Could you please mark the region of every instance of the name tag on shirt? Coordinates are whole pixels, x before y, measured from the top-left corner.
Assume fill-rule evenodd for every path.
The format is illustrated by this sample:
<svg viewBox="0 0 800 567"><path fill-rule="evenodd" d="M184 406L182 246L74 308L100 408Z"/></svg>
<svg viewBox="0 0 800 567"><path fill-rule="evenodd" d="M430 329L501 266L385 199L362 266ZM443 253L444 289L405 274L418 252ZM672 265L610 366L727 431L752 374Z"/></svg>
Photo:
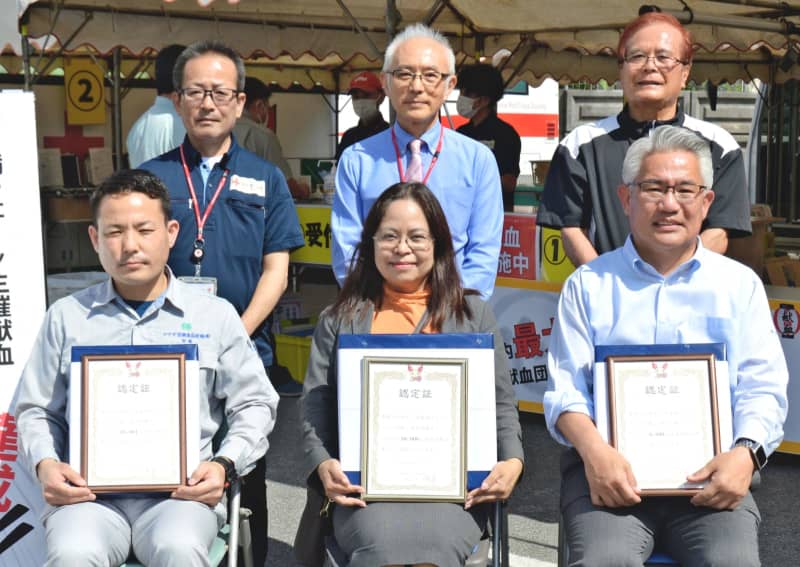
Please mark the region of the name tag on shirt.
<svg viewBox="0 0 800 567"><path fill-rule="evenodd" d="M488 147L488 148L493 150L495 146L495 140L480 140L480 144L481 143Z"/></svg>
<svg viewBox="0 0 800 567"><path fill-rule="evenodd" d="M217 296L217 279L214 277L190 276L179 276L178 279L187 284L191 285L193 289L199 290L214 296Z"/></svg>
<svg viewBox="0 0 800 567"><path fill-rule="evenodd" d="M251 178L243 177L236 175L232 175L230 183L230 189L257 196L264 197L266 192L266 186L264 180L259 180Z"/></svg>

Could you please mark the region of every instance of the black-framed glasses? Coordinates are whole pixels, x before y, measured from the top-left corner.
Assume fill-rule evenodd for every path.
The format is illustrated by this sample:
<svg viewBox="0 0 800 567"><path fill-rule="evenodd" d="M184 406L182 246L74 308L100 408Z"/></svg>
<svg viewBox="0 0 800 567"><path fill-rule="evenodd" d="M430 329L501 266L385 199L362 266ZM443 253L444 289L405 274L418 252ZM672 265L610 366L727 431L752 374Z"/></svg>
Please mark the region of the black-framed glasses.
<svg viewBox="0 0 800 567"><path fill-rule="evenodd" d="M430 235L422 233L415 233L402 236L394 232L389 231L375 234L373 239L377 248L384 251L391 251L395 249L403 242L414 252L420 252L429 250L434 240Z"/></svg>
<svg viewBox="0 0 800 567"><path fill-rule="evenodd" d="M641 53L635 53L631 54L627 54L623 59L631 68L639 68L645 66L648 60L652 59L656 67L661 70L670 71L678 65L681 64L686 65L688 62L666 54L648 55Z"/></svg>
<svg viewBox="0 0 800 567"><path fill-rule="evenodd" d="M221 87L217 87L213 89L205 89L198 87L190 87L179 90L180 94L188 101L194 104L201 104L206 96L210 96L215 104L220 105L225 105L231 103L234 99L241 91L236 89Z"/></svg>
<svg viewBox="0 0 800 567"><path fill-rule="evenodd" d="M389 73L397 83L404 86L409 85L418 77L426 87L436 87L444 79L451 75L432 69L416 72L409 69L401 68L389 71Z"/></svg>
<svg viewBox="0 0 800 567"><path fill-rule="evenodd" d="M685 204L693 202L700 193L708 188L705 186L689 182L684 182L672 185L656 180L646 180L641 182L635 182L629 185L637 187L642 198L646 201L654 203L658 203L665 199L668 193L672 191L677 202Z"/></svg>

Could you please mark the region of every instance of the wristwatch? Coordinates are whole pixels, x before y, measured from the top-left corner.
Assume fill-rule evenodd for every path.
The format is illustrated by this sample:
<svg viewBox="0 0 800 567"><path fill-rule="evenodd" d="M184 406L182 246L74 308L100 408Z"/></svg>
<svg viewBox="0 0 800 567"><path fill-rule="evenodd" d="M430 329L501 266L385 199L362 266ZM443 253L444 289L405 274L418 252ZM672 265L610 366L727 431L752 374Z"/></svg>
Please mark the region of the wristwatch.
<svg viewBox="0 0 800 567"><path fill-rule="evenodd" d="M224 468L225 472L225 482L227 488L231 483L236 480L238 476L236 471L235 466L232 460L226 457L222 456L216 456L211 459L211 461L220 464Z"/></svg>
<svg viewBox="0 0 800 567"><path fill-rule="evenodd" d="M745 447L749 449L754 466L754 470L759 471L764 468L767 462L767 457L763 446L755 441L747 438L740 438L735 441L734 447Z"/></svg>

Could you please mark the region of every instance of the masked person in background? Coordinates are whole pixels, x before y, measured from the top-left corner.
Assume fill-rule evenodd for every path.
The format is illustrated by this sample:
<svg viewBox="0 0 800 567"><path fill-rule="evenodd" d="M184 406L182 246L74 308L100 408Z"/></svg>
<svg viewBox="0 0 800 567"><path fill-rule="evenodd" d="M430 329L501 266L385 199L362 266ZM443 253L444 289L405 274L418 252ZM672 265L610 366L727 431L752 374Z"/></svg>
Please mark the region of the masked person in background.
<svg viewBox="0 0 800 567"><path fill-rule="evenodd" d="M335 157L338 160L345 148L363 139L367 138L388 128L389 124L385 120L380 112L380 106L385 97L380 80L375 74L366 71L357 75L351 80L348 93L352 96L353 110L359 118L358 124L345 132L341 140Z"/></svg>
<svg viewBox="0 0 800 567"><path fill-rule="evenodd" d="M488 64L464 65L458 76L457 88L461 91L457 103L457 112L463 117L469 119L468 123L460 127L457 131L487 146L493 153L498 165L502 185L504 210L508 212L513 210L514 191L520 171L521 140L514 127L497 117L497 102L503 97L504 85L500 71Z"/></svg>
<svg viewBox="0 0 800 567"><path fill-rule="evenodd" d="M291 195L298 200L308 198L310 191L309 185L294 178L291 168L285 157L278 137L267 125L270 109L269 100L272 94L268 86L255 77L246 77L244 91L246 99L242 115L237 119L233 132L241 146L278 167L285 176Z"/></svg>

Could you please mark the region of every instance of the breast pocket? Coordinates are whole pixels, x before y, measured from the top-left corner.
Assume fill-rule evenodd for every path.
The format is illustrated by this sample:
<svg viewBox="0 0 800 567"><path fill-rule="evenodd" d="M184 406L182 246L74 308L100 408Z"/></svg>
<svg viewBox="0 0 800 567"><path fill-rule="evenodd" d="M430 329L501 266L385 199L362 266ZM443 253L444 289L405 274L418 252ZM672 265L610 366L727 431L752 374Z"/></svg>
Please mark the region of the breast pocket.
<svg viewBox="0 0 800 567"><path fill-rule="evenodd" d="M170 199L171 218L178 221L182 227L190 222L194 222L194 213L191 199L185 198L180 199Z"/></svg>
<svg viewBox="0 0 800 567"><path fill-rule="evenodd" d="M262 257L266 210L264 206L263 199L254 197L231 195L225 200L227 213L223 229L235 245L233 252L235 256Z"/></svg>
<svg viewBox="0 0 800 567"><path fill-rule="evenodd" d="M725 343L730 337L734 336L736 322L732 318L722 317L714 317L690 316L682 329L682 341L688 343L706 343L710 342Z"/></svg>

